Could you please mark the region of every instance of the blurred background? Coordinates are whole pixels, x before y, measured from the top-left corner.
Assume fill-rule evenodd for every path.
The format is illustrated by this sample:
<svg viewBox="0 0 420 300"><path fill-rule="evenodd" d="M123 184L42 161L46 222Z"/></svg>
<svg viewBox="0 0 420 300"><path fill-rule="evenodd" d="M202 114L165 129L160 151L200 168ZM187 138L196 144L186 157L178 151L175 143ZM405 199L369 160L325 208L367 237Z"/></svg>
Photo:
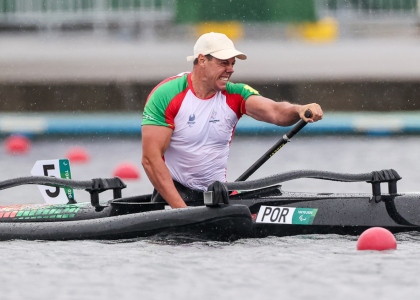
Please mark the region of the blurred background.
<svg viewBox="0 0 420 300"><path fill-rule="evenodd" d="M192 65L186 61L186 56L191 55L195 41L203 32L215 31L225 33L235 41L237 48L249 55L249 60L238 63L233 80L248 83L264 95L277 100L288 100L296 103L319 102L326 111L362 111L381 112L418 110L420 98L420 0L265 0L256 2L249 0L214 0L210 1L168 0L0 0L0 112L136 112L141 113L146 98L153 86L165 78L191 69Z"/></svg>
<svg viewBox="0 0 420 300"><path fill-rule="evenodd" d="M286 100L296 103L318 102L326 114L322 121L306 126L295 140L308 134L335 134L340 138L301 141L303 146L288 146L270 166L262 168L259 176L299 167L360 172L387 167L411 169L417 140L420 134L420 0L212 0L206 1L171 0L0 0L0 138L6 147L0 148L0 168L9 171L0 173L0 179L27 175L35 160L67 157L74 161L87 161L87 155L91 155L92 164L75 168L77 179L112 174L111 168L127 160L141 170L141 117L146 98L154 86L166 78L192 69L192 63L186 61L186 57L193 54L193 46L199 35L210 31L223 32L233 39L237 48L248 55L247 61L237 61L232 81L248 83L262 94L277 101ZM248 151L247 157L232 155L229 180L233 180L274 143L287 130L242 117L237 127L237 134L249 135L276 134L273 138L259 140L262 144L239 138L232 146L233 153L240 153L252 144L254 150ZM22 134L27 138L42 138L34 142L30 155L25 158L8 154L29 154L28 140L7 140L14 134ZM357 163L360 149L379 151L370 154L363 165ZM415 135L407 139L389 139L397 135ZM380 141L370 139L377 135L389 137ZM71 145L85 147L72 153ZM397 162L390 164L391 148ZM324 149L331 149L332 153L325 158ZM357 140L341 135L358 135ZM152 188L148 182L142 190ZM325 159L313 158L318 154Z"/></svg>
<svg viewBox="0 0 420 300"><path fill-rule="evenodd" d="M193 69L186 57L193 54L193 44L202 33L210 31L223 32L233 39L237 48L248 55L247 61L237 61L232 81L248 83L263 95L279 101L286 100L296 103L319 102L326 114L321 122L309 124L252 176L250 180L292 170L308 169L350 173L362 173L391 168L396 169L403 178L398 184L398 192L419 191L420 139L420 0L0 0L0 181L30 175L34 161L67 158L72 162L72 178L79 180L120 175L128 185L122 196L151 193L153 189L141 167L141 117L146 98L154 86L165 78ZM11 241L0 243L3 270L13 270L2 273L2 299L116 299L134 299L134 295L145 295L144 299L197 299L212 299L221 294L257 299L280 286L283 295L293 295L294 299L315 298L357 299L360 290L364 299L397 299L418 294L418 235L399 236L399 252L354 254L354 238L320 236L313 238L259 240L254 243L177 245L172 242L123 243ZM234 181L289 130L256 122L244 116L238 124L228 163L227 181ZM285 191L371 193L371 185L365 182L346 183L305 179L284 182ZM45 203L36 186L26 185L0 191L0 204ZM90 201L88 192L77 190L75 195L77 202ZM112 193L106 192L100 195L101 200L111 199ZM162 289L156 282L166 282Z"/></svg>

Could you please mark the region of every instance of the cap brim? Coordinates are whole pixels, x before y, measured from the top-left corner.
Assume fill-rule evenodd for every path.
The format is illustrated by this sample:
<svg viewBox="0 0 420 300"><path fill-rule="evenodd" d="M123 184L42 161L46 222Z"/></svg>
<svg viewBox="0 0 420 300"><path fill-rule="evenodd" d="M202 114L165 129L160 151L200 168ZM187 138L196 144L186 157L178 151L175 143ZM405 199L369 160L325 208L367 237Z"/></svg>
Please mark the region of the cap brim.
<svg viewBox="0 0 420 300"><path fill-rule="evenodd" d="M235 57L242 60L246 60L247 58L247 56L243 53L234 49L225 49L227 50L222 50L215 52L209 54L212 55L212 56L222 60L229 59ZM193 56L187 56L187 61L194 61L195 57Z"/></svg>
<svg viewBox="0 0 420 300"><path fill-rule="evenodd" d="M235 57L242 60L246 60L247 58L247 56L243 53L234 49L228 49L224 50L221 50L210 54L212 55L212 56L222 60L229 59Z"/></svg>

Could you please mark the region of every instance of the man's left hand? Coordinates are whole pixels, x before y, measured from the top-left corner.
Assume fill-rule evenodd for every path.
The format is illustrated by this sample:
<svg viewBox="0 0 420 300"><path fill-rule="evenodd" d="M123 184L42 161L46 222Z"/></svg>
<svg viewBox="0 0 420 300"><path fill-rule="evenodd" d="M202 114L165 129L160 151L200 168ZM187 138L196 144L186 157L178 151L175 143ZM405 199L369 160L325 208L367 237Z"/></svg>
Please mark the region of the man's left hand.
<svg viewBox="0 0 420 300"><path fill-rule="evenodd" d="M312 104L303 105L302 108L299 113L300 118L306 122L310 123L318 121L322 119L323 117L323 113L322 109L320 105L316 103L310 103ZM308 109L311 113L311 117L305 117L305 113Z"/></svg>

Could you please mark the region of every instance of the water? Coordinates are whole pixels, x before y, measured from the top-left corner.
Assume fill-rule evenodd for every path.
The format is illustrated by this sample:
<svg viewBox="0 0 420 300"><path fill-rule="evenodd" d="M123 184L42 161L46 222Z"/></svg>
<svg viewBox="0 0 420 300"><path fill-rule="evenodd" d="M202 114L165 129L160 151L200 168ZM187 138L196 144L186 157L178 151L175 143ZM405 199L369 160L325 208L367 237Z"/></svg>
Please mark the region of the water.
<svg viewBox="0 0 420 300"><path fill-rule="evenodd" d="M113 242L89 241L49 242L8 241L0 243L2 299L233 299L261 299L270 298L295 299L418 299L420 256L419 249L420 235L415 233L397 234L398 250L381 252L355 251L357 237L330 235L319 235L241 240L232 243L202 242L180 244L154 239L144 239ZM320 137L296 137L267 162L251 179L294 169L317 169L340 172L362 173L389 168L395 168L403 178L399 183L399 191L418 191L417 176L420 162L417 147L420 137L381 138L367 137ZM29 175L33 163L37 160L63 157L68 149L75 144L85 147L92 156L88 164L72 165L73 179L87 179L98 177L111 177L113 169L121 162L130 161L140 168L141 144L140 139L87 139L75 138L64 140L39 140L33 142L31 152L24 156L9 156L2 147L0 153L0 180ZM250 138L236 137L232 145L227 177L231 181L237 177L276 141L277 137ZM292 191L370 192L370 185L366 183L334 183L310 179L284 183L283 189ZM34 185L0 191L2 203L42 203L42 199ZM129 183L125 195L150 192L151 186L143 173L142 180ZM79 191L75 196L82 200L86 195Z"/></svg>

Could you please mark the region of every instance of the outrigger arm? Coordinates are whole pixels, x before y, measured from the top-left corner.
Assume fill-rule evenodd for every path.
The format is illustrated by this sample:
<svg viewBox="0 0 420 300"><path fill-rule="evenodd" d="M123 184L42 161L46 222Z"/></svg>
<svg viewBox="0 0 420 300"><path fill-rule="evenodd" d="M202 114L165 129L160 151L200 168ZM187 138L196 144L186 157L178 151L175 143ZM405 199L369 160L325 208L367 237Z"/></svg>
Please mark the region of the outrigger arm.
<svg viewBox="0 0 420 300"><path fill-rule="evenodd" d="M238 190L254 190L278 184L284 182L297 179L307 178L346 182L361 182L365 181L372 184L372 189L373 199L376 201L380 201L381 197L381 189L380 184L386 182L388 183L389 194L393 195L397 194L397 186L396 182L401 179L400 175L393 169L386 169L388 170L375 171L368 173L353 174L332 172L315 170L298 170L282 173L256 180L248 181L223 183L227 190L231 191ZM215 190L210 191L204 192L204 204L211 206L217 206L220 202L221 195L215 194ZM223 189L219 189L220 193L224 193Z"/></svg>
<svg viewBox="0 0 420 300"><path fill-rule="evenodd" d="M304 178L308 178L346 182L360 182L365 181L372 184L372 192L374 197L381 196L381 192L380 183L388 182L389 194L397 194L397 187L396 182L402 178L394 169L387 169L385 170L375 171L368 173L354 174L342 173L314 170L299 170L282 173L257 180L242 182L236 182L224 183L229 190L251 190L265 187L292 180Z"/></svg>
<svg viewBox="0 0 420 300"><path fill-rule="evenodd" d="M213 191L219 190L223 192L238 190L253 190L270 186L295 179L308 178L346 182L358 182L365 181L372 184L372 193L375 200L380 199L381 193L380 183L388 182L388 191L391 196L397 194L397 186L396 182L401 179L400 175L393 169L386 169L388 170L375 171L368 173L354 174L342 173L314 170L299 170L282 173L256 180L248 181L221 183L226 189L219 188ZM52 186L61 188L65 187L69 187L77 189L83 189L89 192L91 196L91 202L93 206L99 207L99 193L112 189L114 198L121 198L121 190L127 186L119 177L109 178L98 178L84 181L80 181L42 176L31 176L12 179L0 182L0 190L26 184L32 184ZM215 200L220 198L215 195L214 200L208 199L213 205Z"/></svg>
<svg viewBox="0 0 420 300"><path fill-rule="evenodd" d="M114 199L121 198L122 195L121 190L127 187L125 183L118 177L110 178L99 178L83 181L78 181L74 180L43 176L30 176L28 177L22 177L8 180L0 182L0 190L9 188L21 185L29 184L44 185L62 188L68 187L78 189L83 189L89 192L91 196L91 202L93 206L98 207L100 206L99 201L99 196L98 194L104 191L112 189Z"/></svg>

